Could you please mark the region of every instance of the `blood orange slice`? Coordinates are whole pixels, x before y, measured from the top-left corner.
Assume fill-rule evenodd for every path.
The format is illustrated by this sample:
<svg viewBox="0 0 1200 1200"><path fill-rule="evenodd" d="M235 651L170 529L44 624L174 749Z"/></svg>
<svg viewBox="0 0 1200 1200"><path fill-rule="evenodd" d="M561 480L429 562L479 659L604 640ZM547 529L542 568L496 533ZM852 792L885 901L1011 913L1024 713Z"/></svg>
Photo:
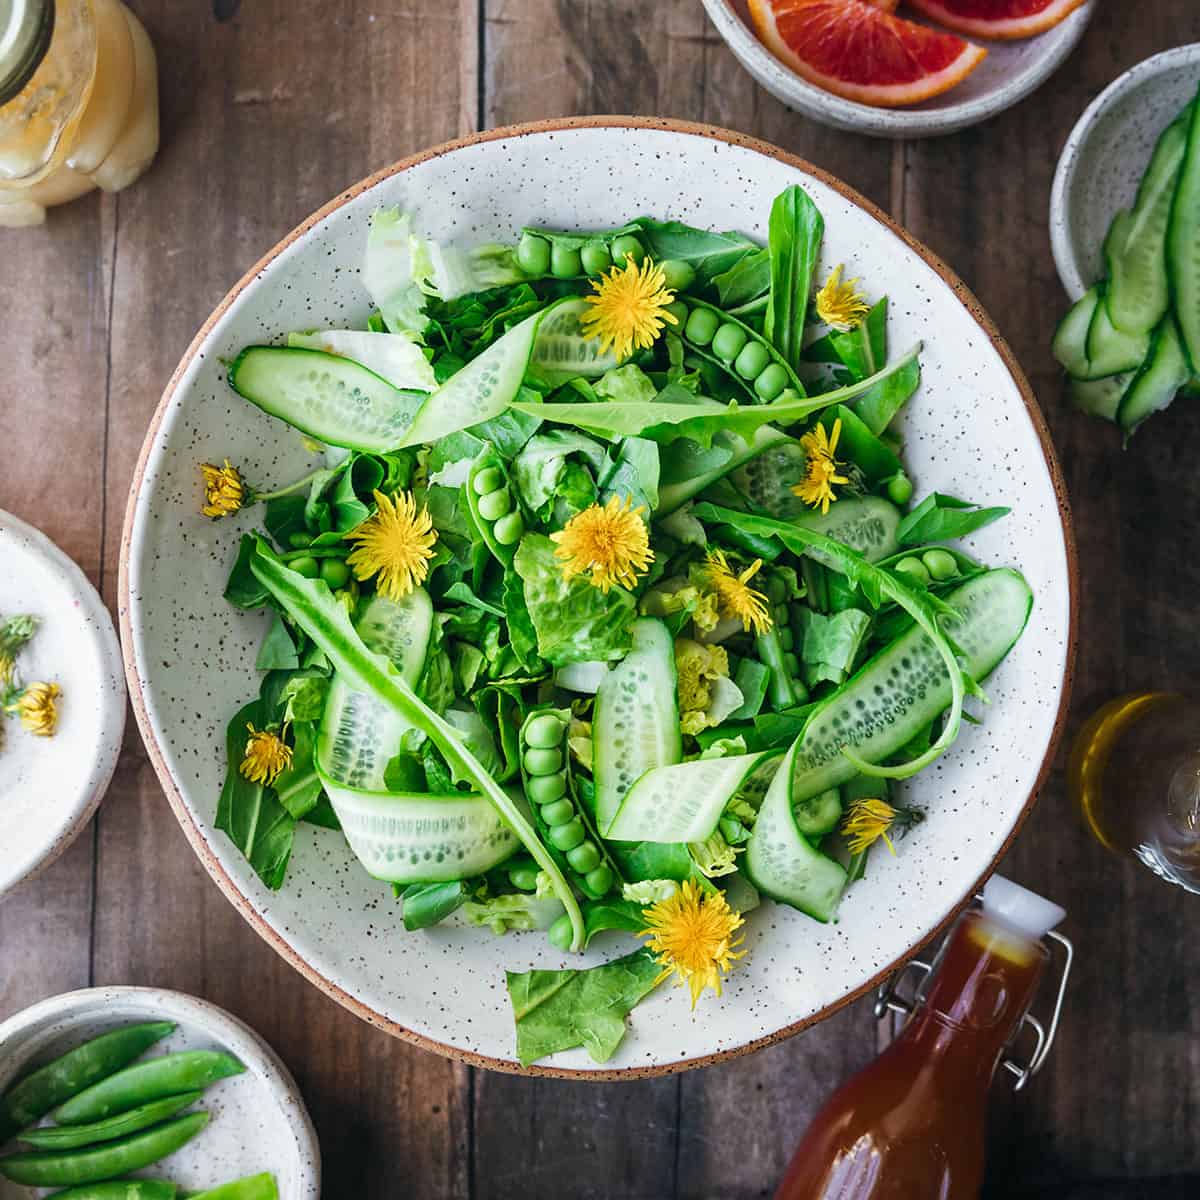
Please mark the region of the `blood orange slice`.
<svg viewBox="0 0 1200 1200"><path fill-rule="evenodd" d="M809 82L839 96L873 106L896 107L916 103L947 91L968 75L983 60L987 51L954 35L936 31L895 16L867 0L750 0L751 13L761 39L778 58Z"/></svg>
<svg viewBox="0 0 1200 1200"><path fill-rule="evenodd" d="M926 16L955 31L978 37L1003 40L1026 38L1043 32L1055 26L1083 4L1086 0L906 0L910 5Z"/></svg>

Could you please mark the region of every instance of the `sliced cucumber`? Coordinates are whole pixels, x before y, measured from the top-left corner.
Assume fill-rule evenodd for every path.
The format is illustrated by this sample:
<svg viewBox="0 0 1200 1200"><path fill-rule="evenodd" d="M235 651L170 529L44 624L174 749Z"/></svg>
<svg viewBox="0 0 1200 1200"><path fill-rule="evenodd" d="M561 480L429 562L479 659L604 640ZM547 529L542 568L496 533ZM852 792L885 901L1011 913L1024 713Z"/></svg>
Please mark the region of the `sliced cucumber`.
<svg viewBox="0 0 1200 1200"><path fill-rule="evenodd" d="M233 389L256 406L322 442L366 452L382 452L396 447L426 400L426 393L399 389L353 360L316 350L286 347L252 346L242 351L229 369L228 380Z"/></svg>
<svg viewBox="0 0 1200 1200"><path fill-rule="evenodd" d="M747 847L742 869L760 891L780 902L788 904L824 923L833 918L847 882L846 871L836 862L817 851L799 830L793 812L789 782L795 773L798 748L802 742L798 739L790 749L769 788Z"/></svg>
<svg viewBox="0 0 1200 1200"><path fill-rule="evenodd" d="M1105 246L1105 257L1110 281L1107 302L1112 323L1129 334L1147 333L1155 327L1167 311L1170 301L1166 264L1165 245L1175 191L1188 140L1187 128L1178 119L1161 135L1139 189L1136 205L1128 218L1121 218L1128 226L1124 237L1110 235Z"/></svg>
<svg viewBox="0 0 1200 1200"><path fill-rule="evenodd" d="M826 515L808 509L804 515L791 519L793 524L839 541L862 554L871 562L877 562L895 553L899 547L897 533L902 516L898 508L883 498L872 496L851 497L835 501Z"/></svg>
<svg viewBox="0 0 1200 1200"><path fill-rule="evenodd" d="M1186 152L1174 198L1167 236L1167 268L1174 299L1174 308L1184 348L1194 373L1200 374L1200 99L1193 104L1187 132Z"/></svg>
<svg viewBox="0 0 1200 1200"><path fill-rule="evenodd" d="M1134 377L1130 372L1089 381L1076 378L1070 379L1070 392L1074 405L1087 414L1116 422L1121 401Z"/></svg>
<svg viewBox="0 0 1200 1200"><path fill-rule="evenodd" d="M790 519L811 511L791 489L804 477L807 466L807 455L798 441L788 440L773 446L736 469L730 476L733 483L754 506L779 519Z"/></svg>
<svg viewBox="0 0 1200 1200"><path fill-rule="evenodd" d="M1100 298L1100 291L1096 286L1086 292L1071 308L1058 327L1052 345L1053 352L1058 361L1071 376L1080 379L1091 379L1091 369L1087 357L1087 343L1090 326Z"/></svg>
<svg viewBox="0 0 1200 1200"><path fill-rule="evenodd" d="M355 330L324 330L310 333L291 333L288 338L289 347L315 350L353 360L387 381L395 388L431 392L437 387L435 375L418 339L409 333L384 333Z"/></svg>
<svg viewBox="0 0 1200 1200"><path fill-rule="evenodd" d="M516 836L485 797L460 793L449 795L386 793L353 789L322 773L322 780L349 844L362 865L373 877L393 883L438 882L466 879L483 873L511 856L519 845Z"/></svg>
<svg viewBox="0 0 1200 1200"><path fill-rule="evenodd" d="M606 835L629 789L647 770L678 763L683 753L676 689L677 683L673 640L666 625L655 618L640 618L633 623L631 650L600 683L596 696L593 723L594 767L596 820L601 835Z"/></svg>
<svg viewBox="0 0 1200 1200"><path fill-rule="evenodd" d="M813 797L802 801L794 806L793 814L798 831L807 837L817 837L833 831L841 819L843 808L840 791L837 787L826 790Z"/></svg>
<svg viewBox="0 0 1200 1200"><path fill-rule="evenodd" d="M1150 352L1144 367L1136 376L1121 400L1117 418L1127 436L1131 435L1144 420L1155 412L1166 408L1190 379L1190 372L1174 318L1169 314L1155 332Z"/></svg>
<svg viewBox="0 0 1200 1200"><path fill-rule="evenodd" d="M530 370L549 383L577 377L597 378L621 364L622 360L609 348L603 351L600 339L586 336L582 331L581 318L591 307L583 297L566 299L549 310L539 326L530 359Z"/></svg>
<svg viewBox="0 0 1200 1200"><path fill-rule="evenodd" d="M1140 369L1150 349L1150 333L1127 333L1117 328L1110 319L1106 295L1097 305L1087 335L1087 359L1089 368L1088 379L1097 379Z"/></svg>
<svg viewBox="0 0 1200 1200"><path fill-rule="evenodd" d="M713 759L703 759L654 768L645 772L628 791L605 836L615 840L663 842L702 842L714 832L727 805L756 774L765 757L770 760L778 755L757 753Z"/></svg>
<svg viewBox="0 0 1200 1200"><path fill-rule="evenodd" d="M316 759L325 774L349 787L369 791L383 791L387 764L401 749L401 739L412 725L399 714L374 696L354 690L336 673L331 681L317 740ZM389 658L410 685L415 687L422 673L433 619L433 605L427 592L419 587L397 603L377 594L365 604L355 626L368 648Z"/></svg>

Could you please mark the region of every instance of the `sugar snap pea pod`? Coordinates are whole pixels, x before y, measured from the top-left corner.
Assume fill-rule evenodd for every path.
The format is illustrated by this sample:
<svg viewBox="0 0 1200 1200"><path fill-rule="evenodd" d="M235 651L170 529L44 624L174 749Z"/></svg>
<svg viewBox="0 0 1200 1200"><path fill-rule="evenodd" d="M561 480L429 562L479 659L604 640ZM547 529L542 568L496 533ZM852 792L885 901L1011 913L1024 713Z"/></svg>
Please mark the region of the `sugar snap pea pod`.
<svg viewBox="0 0 1200 1200"><path fill-rule="evenodd" d="M99 1036L79 1046L21 1079L0 1098L0 1144L7 1140L12 1134L33 1124L53 1108L132 1062L158 1041L168 1036L177 1027L171 1022L152 1022L127 1026Z"/></svg>
<svg viewBox="0 0 1200 1200"><path fill-rule="evenodd" d="M111 1143L70 1151L41 1151L15 1154L0 1158L0 1173L15 1182L35 1187L63 1187L95 1183L118 1177L151 1165L172 1154L196 1136L209 1123L210 1113L198 1112L168 1122Z"/></svg>
<svg viewBox="0 0 1200 1200"><path fill-rule="evenodd" d="M248 1176L202 1192L193 1194L188 1200L278 1200L279 1192L275 1177L272 1173L261 1173L252 1176Z"/></svg>
<svg viewBox="0 0 1200 1200"><path fill-rule="evenodd" d="M536 825L549 851L567 876L573 879L588 898L597 900L607 894L618 880L618 875L588 815L573 795L566 753L566 742L570 716L569 710L545 708L531 711L521 728L522 779Z"/></svg>
<svg viewBox="0 0 1200 1200"><path fill-rule="evenodd" d="M97 1121L165 1097L204 1088L219 1080L243 1073L246 1067L225 1051L197 1050L166 1055L136 1064L112 1075L82 1092L54 1110L53 1117L59 1124L74 1125Z"/></svg>
<svg viewBox="0 0 1200 1200"><path fill-rule="evenodd" d="M519 508L503 458L488 444L475 460L468 475L467 490L468 507L483 540L493 555L505 566L511 564L518 543L525 530L524 518Z"/></svg>
<svg viewBox="0 0 1200 1200"><path fill-rule="evenodd" d="M575 933L573 949L582 949L585 932L582 914L572 888L520 808L472 754L457 731L423 702L386 659L369 651L342 608L324 583L307 580L288 569L261 538L257 540L250 570L329 659L335 670L357 690L371 693L427 734L454 770L476 787L492 804L542 870L549 874L554 892L570 916Z"/></svg>
<svg viewBox="0 0 1200 1200"><path fill-rule="evenodd" d="M120 1179L85 1185L54 1193L46 1200L177 1200L178 1186L170 1181L156 1179Z"/></svg>
<svg viewBox="0 0 1200 1200"><path fill-rule="evenodd" d="M150 1102L119 1114L86 1124L52 1126L29 1130L22 1134L20 1140L41 1150L58 1150L73 1149L113 1140L139 1131L177 1114L203 1096L202 1090L197 1089Z"/></svg>

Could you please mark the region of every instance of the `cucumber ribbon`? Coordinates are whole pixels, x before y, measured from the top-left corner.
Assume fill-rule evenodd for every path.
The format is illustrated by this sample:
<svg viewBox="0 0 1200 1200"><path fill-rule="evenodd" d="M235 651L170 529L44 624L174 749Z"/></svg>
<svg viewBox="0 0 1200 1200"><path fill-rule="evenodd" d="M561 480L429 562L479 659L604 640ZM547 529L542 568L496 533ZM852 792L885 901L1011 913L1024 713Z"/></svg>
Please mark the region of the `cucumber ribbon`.
<svg viewBox="0 0 1200 1200"><path fill-rule="evenodd" d="M287 568L262 539L258 539L250 570L329 659L335 670L354 688L375 696L427 735L453 768L489 800L551 881L554 893L563 904L572 924L572 950L582 949L585 938L584 919L573 892L558 866L514 802L464 744L459 732L426 705L386 658L370 651L354 628L345 609L334 598L327 585L318 579L310 580Z"/></svg>
<svg viewBox="0 0 1200 1200"><path fill-rule="evenodd" d="M698 519L731 526L769 537L775 537L796 554L805 555L847 577L876 607L885 596L905 610L932 641L949 673L953 698L947 720L937 740L923 753L905 763L887 767L869 763L846 746L841 751L860 773L876 777L901 779L913 776L946 751L955 742L962 722L964 701L967 694L983 699L984 692L959 664L959 650L940 624L942 617L957 615L953 607L938 598L905 582L895 573L871 564L860 553L826 536L783 521L741 513L705 502L697 505L693 511Z"/></svg>

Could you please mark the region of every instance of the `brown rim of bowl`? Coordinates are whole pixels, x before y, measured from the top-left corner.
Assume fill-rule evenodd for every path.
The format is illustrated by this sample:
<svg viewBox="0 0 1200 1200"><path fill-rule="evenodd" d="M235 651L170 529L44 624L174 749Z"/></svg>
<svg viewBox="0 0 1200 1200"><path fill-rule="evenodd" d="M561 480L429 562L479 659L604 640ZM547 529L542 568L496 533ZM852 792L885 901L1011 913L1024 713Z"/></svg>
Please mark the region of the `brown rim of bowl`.
<svg viewBox="0 0 1200 1200"><path fill-rule="evenodd" d="M601 1082L646 1078L724 1062L782 1041L826 1018L875 987L902 964L943 933L995 869L1021 829L1050 770L1065 725L1073 680L1077 643L1078 577L1077 556L1067 490L1045 421L1030 386L1007 343L973 294L937 256L895 223L874 204L826 172L766 142L722 128L677 120L614 115L553 119L503 127L451 141L413 155L371 175L339 194L285 237L237 282L201 327L169 381L151 421L133 476L120 547L118 601L122 648L132 706L151 761L186 836L210 875L255 931L315 986L365 1021L419 1047L468 1064L514 1074ZM387 1019L318 973L266 922L228 876L205 841L164 762L149 719L134 658L129 599L129 557L136 504L154 440L180 380L212 328L238 296L287 246L344 204L381 181L421 163L481 142L583 128L628 128L658 130L720 141L771 157L817 179L862 208L903 241L938 273L988 337L1020 392L1040 442L1058 504L1068 563L1069 623L1062 696L1047 751L1034 786L1003 845L963 899L938 925L865 983L818 1012L770 1034L731 1049L655 1066L591 1070L534 1066L523 1068L514 1060L499 1059L440 1043Z"/></svg>

